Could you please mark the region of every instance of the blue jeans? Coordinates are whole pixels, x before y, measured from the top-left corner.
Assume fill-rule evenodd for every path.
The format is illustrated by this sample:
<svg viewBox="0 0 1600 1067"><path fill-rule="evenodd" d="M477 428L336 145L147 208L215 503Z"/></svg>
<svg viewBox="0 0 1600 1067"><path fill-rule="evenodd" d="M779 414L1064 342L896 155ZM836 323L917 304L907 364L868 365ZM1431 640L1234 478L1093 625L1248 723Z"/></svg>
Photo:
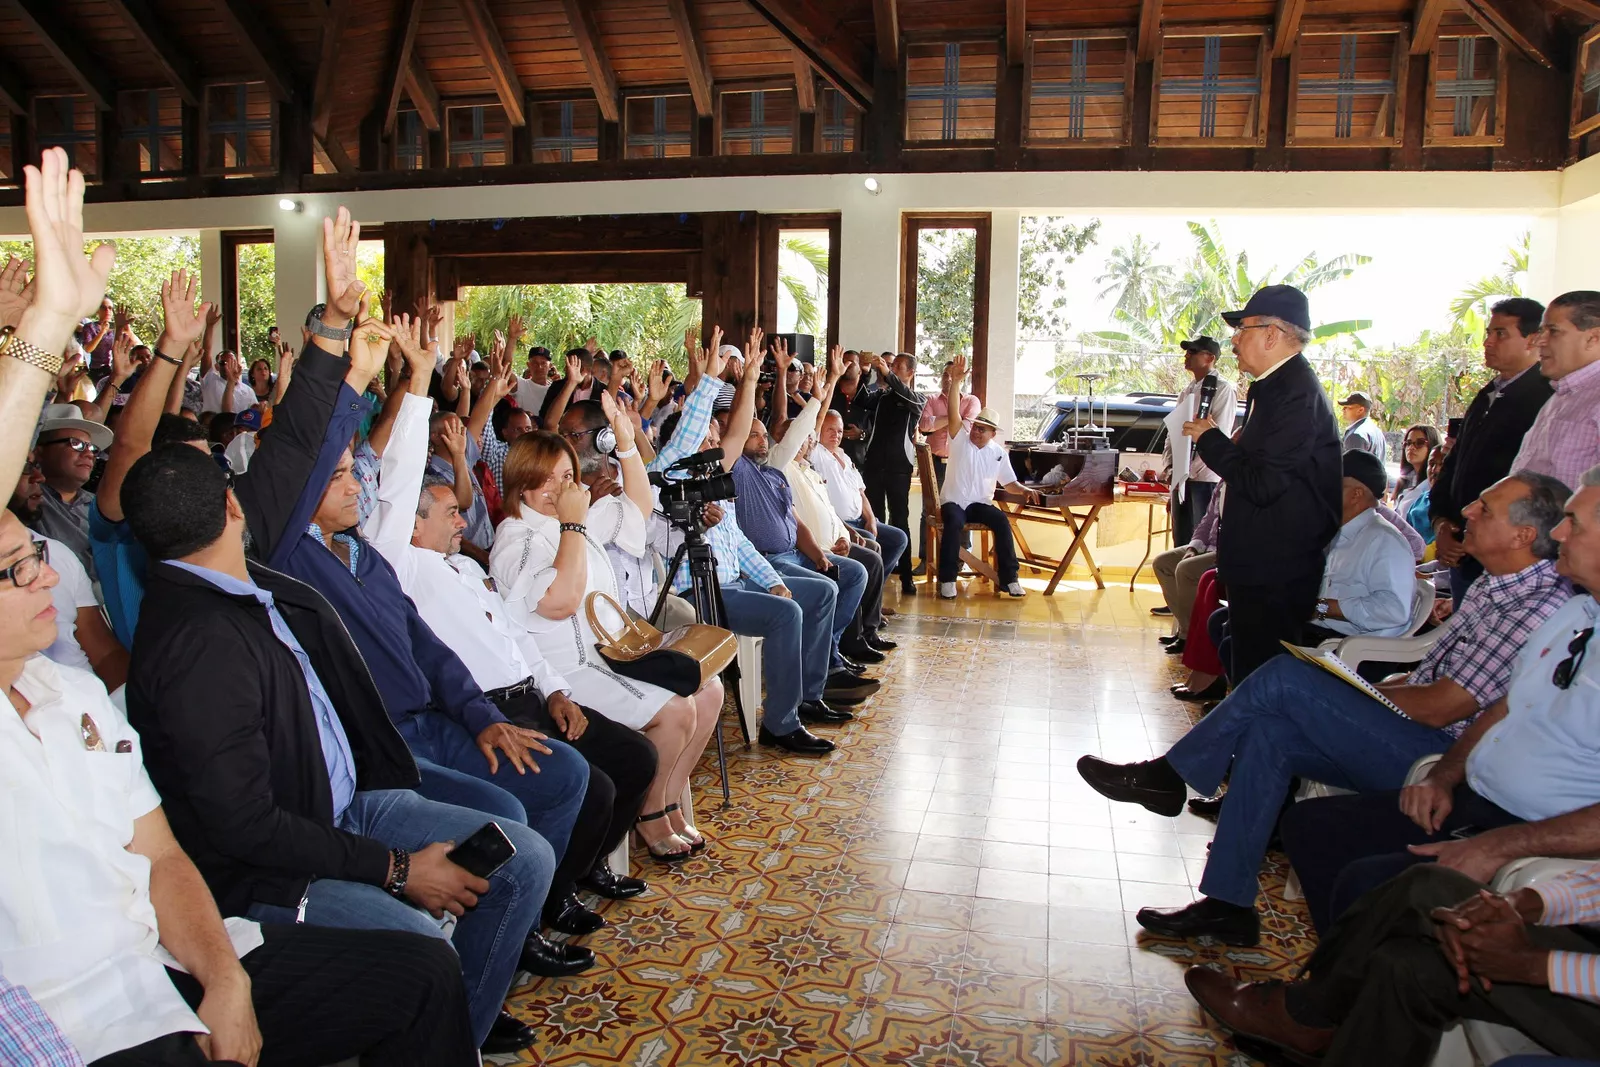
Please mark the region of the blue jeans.
<svg viewBox="0 0 1600 1067"><path fill-rule="evenodd" d="M449 941L461 960L475 1042L482 1045L509 991L527 936L536 928L557 861L544 838L514 821L496 819L518 852L489 879L490 889L459 921L449 937L427 912L395 898L375 885L324 879L312 881L307 896L305 922L314 926L411 932ZM439 841L463 841L489 821L482 812L431 801L410 790L359 791L338 824L341 830L413 852ZM294 923L295 909L256 904L249 909L249 917L262 922Z"/></svg>
<svg viewBox="0 0 1600 1067"><path fill-rule="evenodd" d="M1423 755L1444 752L1455 740L1447 733L1404 718L1321 669L1288 656L1278 656L1261 666L1168 752L1166 758L1187 783L1206 796L1216 792L1231 765L1232 771L1200 889L1204 895L1242 906L1253 906L1259 887L1258 876L1267 845L1294 775L1359 792L1400 788L1412 764Z"/></svg>
<svg viewBox="0 0 1600 1067"><path fill-rule="evenodd" d="M763 637L762 664L765 693L762 722L770 732L781 736L801 727L797 709L802 700L821 699L827 676L831 621L836 588L830 580L813 575L789 585L792 599L775 596L750 579L742 579L739 585L722 585L728 627L738 634Z"/></svg>
<svg viewBox="0 0 1600 1067"><path fill-rule="evenodd" d="M865 567L848 557L825 553L826 558L840 569L831 630L831 664L838 667L844 666L837 650L839 639L854 619L866 586L867 574ZM814 564L797 549L786 552L769 555L768 559L788 585L788 579L815 579L820 575Z"/></svg>
<svg viewBox="0 0 1600 1067"><path fill-rule="evenodd" d="M879 543L885 575L894 573L900 559L908 547L909 537L907 532L883 522L879 521L876 533L869 531L865 523L859 521L846 524Z"/></svg>
<svg viewBox="0 0 1600 1067"><path fill-rule="evenodd" d="M960 553L964 545L964 532L966 524L980 524L989 528L993 537L997 577L1002 588L1018 580L1019 568L1012 531L1008 517L992 504L984 502L962 505L947 502L941 505L940 515L943 528L941 536L938 572L940 584L954 582L959 575L961 564Z"/></svg>
<svg viewBox="0 0 1600 1067"><path fill-rule="evenodd" d="M441 713L429 710L402 718L397 726L417 760L423 777L417 791L431 800L516 819L538 833L548 842L558 860L563 856L586 791L589 772L587 761L569 746L552 738L544 743L553 751L550 756L536 755L539 773L520 774L498 750L499 772L491 774L487 761L464 727Z"/></svg>

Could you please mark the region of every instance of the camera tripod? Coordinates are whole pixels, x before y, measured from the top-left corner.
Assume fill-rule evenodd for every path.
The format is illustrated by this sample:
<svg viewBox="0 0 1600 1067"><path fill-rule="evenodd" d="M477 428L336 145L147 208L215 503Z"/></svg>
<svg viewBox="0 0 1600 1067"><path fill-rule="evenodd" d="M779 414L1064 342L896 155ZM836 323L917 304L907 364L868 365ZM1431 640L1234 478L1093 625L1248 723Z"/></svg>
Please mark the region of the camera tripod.
<svg viewBox="0 0 1600 1067"><path fill-rule="evenodd" d="M726 610L720 584L717 579L716 560L699 522L697 518L686 524L672 523L684 536L683 542L675 552L666 570L666 575L651 617L659 618L679 568L687 558L690 583L688 592L699 622L725 628ZM740 667L736 656L722 672L725 685L732 691L745 744L748 749L753 743L745 717L739 689ZM724 809L731 805L727 763L720 713L715 733Z"/></svg>

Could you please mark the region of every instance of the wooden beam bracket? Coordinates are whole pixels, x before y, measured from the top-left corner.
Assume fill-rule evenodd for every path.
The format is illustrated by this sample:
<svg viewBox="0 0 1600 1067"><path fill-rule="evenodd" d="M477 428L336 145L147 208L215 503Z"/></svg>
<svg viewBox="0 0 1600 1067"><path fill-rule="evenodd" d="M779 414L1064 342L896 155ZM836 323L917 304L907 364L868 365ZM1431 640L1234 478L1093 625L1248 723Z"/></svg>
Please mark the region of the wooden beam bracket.
<svg viewBox="0 0 1600 1067"><path fill-rule="evenodd" d="M618 83L614 71L604 50L592 8L586 0L562 0L569 22L596 98L601 119L606 122L617 123L621 121ZM702 66L701 73L706 80L704 114L710 114L709 70ZM686 60L690 67L691 89L694 81L693 60L686 51ZM700 96L695 94L695 105L698 112L701 105ZM683 13L686 26L688 12Z"/></svg>
<svg viewBox="0 0 1600 1067"><path fill-rule="evenodd" d="M79 36L66 24L61 14L62 5L44 0L14 0L13 6L44 49L62 67L98 110L109 111L115 107L116 89L103 63L91 55Z"/></svg>
<svg viewBox="0 0 1600 1067"><path fill-rule="evenodd" d="M708 118L713 112L713 80L702 44L696 31L687 0L667 0L667 6L681 52L697 115ZM610 77L608 90L615 97L615 77ZM598 60L609 70L609 65L602 54ZM603 86L597 84L597 98ZM587 51L584 62L588 63Z"/></svg>
<svg viewBox="0 0 1600 1067"><path fill-rule="evenodd" d="M513 66L501 35L485 0L456 0L468 30L478 50L511 126L520 127L526 125L523 88Z"/></svg>

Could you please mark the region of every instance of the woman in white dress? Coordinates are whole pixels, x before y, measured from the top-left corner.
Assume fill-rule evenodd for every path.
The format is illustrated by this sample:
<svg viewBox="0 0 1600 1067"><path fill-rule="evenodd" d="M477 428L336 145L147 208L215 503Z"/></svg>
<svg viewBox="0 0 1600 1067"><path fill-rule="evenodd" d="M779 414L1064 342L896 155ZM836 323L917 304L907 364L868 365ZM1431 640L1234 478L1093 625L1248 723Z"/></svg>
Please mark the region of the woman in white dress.
<svg viewBox="0 0 1600 1067"><path fill-rule="evenodd" d="M497 529L490 557L490 572L512 616L528 630L549 664L567 680L576 703L593 708L615 721L642 731L658 750L658 769L638 820L638 830L655 859L675 863L704 848L706 842L673 801L682 796L691 771L715 727L723 705L723 688L715 678L689 698L614 673L599 655L584 605L588 594L599 591L621 600L606 546L613 543L632 556L644 555L646 514L654 507L647 472L634 444L634 428L626 415L607 403L616 458L621 465L624 493L591 502L589 490L577 480L578 457L570 442L555 433L531 432L513 441L505 457L502 488L505 519Z"/></svg>

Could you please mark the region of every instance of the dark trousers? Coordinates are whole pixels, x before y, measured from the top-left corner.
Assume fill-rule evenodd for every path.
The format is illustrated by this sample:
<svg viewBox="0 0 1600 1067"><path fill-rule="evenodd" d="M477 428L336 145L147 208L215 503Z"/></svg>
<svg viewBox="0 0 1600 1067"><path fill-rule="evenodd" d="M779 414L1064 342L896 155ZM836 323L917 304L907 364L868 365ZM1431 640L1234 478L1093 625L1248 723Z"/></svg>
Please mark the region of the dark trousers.
<svg viewBox="0 0 1600 1067"><path fill-rule="evenodd" d="M940 545L939 582L954 582L960 570L960 556L964 528L967 523L977 523L988 527L993 534L999 584L1003 587L1017 580L1019 569L1011 528L1007 516L991 503L974 503L964 507L953 503L946 503L941 507L942 532Z"/></svg>
<svg viewBox="0 0 1600 1067"><path fill-rule="evenodd" d="M1280 642L1302 643L1302 627L1314 612L1322 580L1320 571L1273 584L1241 585L1220 574L1226 583L1229 605L1228 626L1231 654L1222 658L1230 681L1235 687L1255 669L1274 656L1284 652Z"/></svg>
<svg viewBox="0 0 1600 1067"><path fill-rule="evenodd" d="M1368 891L1414 865L1430 861L1406 851L1408 845L1437 842L1523 821L1462 785L1454 791L1452 809L1437 834L1428 834L1399 809L1399 790L1320 798L1291 805L1279 824L1285 850L1299 876L1314 925L1320 933L1329 930L1347 908Z"/></svg>
<svg viewBox="0 0 1600 1067"><path fill-rule="evenodd" d="M842 637L842 643L846 646L858 646L864 642L869 628L875 634L882 617L881 612L885 575L882 556L874 548L851 543L848 553L849 558L861 564L867 572L867 580L859 605L853 618Z"/></svg>
<svg viewBox="0 0 1600 1067"><path fill-rule="evenodd" d="M903 461L896 463L889 461L880 462L875 457L861 467L868 502L877 518L909 532L909 497L913 468ZM903 588L912 585L912 563L909 553L902 553L897 569Z"/></svg>
<svg viewBox="0 0 1600 1067"><path fill-rule="evenodd" d="M1174 501L1171 507L1171 516L1173 528L1173 545L1178 548L1189 544L1193 537L1193 531L1205 514L1216 488L1217 483L1188 480L1185 487L1185 498L1181 503Z"/></svg>
<svg viewBox="0 0 1600 1067"><path fill-rule="evenodd" d="M439 1064L472 1067L478 1063L459 960L445 941L410 933L267 925L262 928L265 943L240 961L251 979L253 1004L263 1041L260 1067L322 1067L358 1056L366 1067L432 1067ZM192 1034L180 1032L93 1061L99 1067L216 1067L201 1051ZM169 978L192 1007L199 1007L204 992L198 981L186 973L168 969Z"/></svg>
<svg viewBox="0 0 1600 1067"><path fill-rule="evenodd" d="M561 900L622 841L639 814L649 786L657 770L657 753L652 743L641 732L619 725L593 709L583 708L589 723L580 738L567 743L588 761L590 770L588 787L567 848L556 869L548 899L553 905ZM545 700L534 690L495 703L511 722L559 738L564 737L547 710Z"/></svg>
<svg viewBox="0 0 1600 1067"><path fill-rule="evenodd" d="M1459 872L1431 865L1415 868L1362 897L1324 937L1308 963L1309 980L1290 987L1287 1004L1292 1015L1308 1025L1336 1025L1336 1034L1322 1061L1325 1067L1424 1067L1435 1056L1442 1030L1460 1019L1477 1019L1515 1027L1558 1055L1591 1056L1600 1045L1600 1006L1532 985L1494 982L1488 991L1475 979L1465 997L1459 992L1456 974L1441 950L1430 914L1432 908L1456 906L1482 887ZM1529 939L1540 948L1594 953L1600 940L1574 928L1530 926Z"/></svg>

